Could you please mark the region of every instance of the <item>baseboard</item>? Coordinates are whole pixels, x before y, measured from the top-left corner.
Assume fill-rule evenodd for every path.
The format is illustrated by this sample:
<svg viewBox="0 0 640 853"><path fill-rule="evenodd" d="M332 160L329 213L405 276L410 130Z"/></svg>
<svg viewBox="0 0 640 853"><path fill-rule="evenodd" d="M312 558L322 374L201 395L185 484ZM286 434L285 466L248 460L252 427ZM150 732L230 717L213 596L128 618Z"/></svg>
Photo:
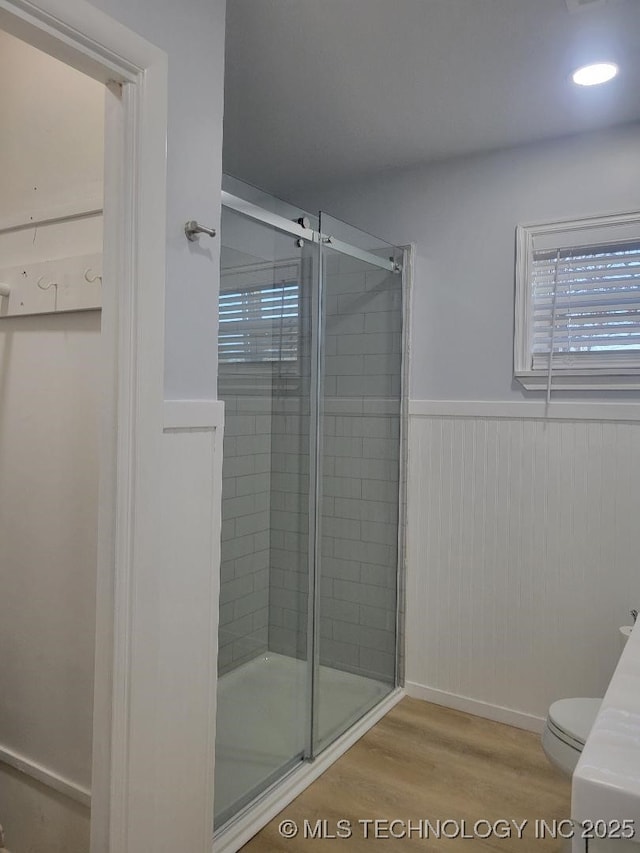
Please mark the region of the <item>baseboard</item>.
<svg viewBox="0 0 640 853"><path fill-rule="evenodd" d="M312 762L302 764L285 778L277 783L229 824L215 835L213 849L214 853L235 853L325 771L404 697L405 691L401 688L397 688L378 704L332 744L328 747Z"/></svg>
<svg viewBox="0 0 640 853"><path fill-rule="evenodd" d="M52 770L5 747L0 746L0 766L5 765L27 776L90 809L91 801L91 794L89 790L78 784L64 777Z"/></svg>
<svg viewBox="0 0 640 853"><path fill-rule="evenodd" d="M525 730L537 733L542 733L545 722L543 718L500 706L407 681L405 685L405 690L408 696L464 712Z"/></svg>

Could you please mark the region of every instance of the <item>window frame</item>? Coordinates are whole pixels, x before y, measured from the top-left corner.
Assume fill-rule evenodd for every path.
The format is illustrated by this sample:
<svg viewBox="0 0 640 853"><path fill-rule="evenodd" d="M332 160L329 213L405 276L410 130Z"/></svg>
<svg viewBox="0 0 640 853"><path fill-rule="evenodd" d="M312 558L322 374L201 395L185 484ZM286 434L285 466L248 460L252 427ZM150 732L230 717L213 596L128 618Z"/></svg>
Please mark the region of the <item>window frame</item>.
<svg viewBox="0 0 640 853"><path fill-rule="evenodd" d="M640 211L622 213L516 226L515 314L514 333L514 378L527 390L545 390L549 380L548 369L532 369L532 292L530 280L535 240L543 240L548 243L550 249L587 248L608 241L614 242L626 239L640 239ZM627 368L614 367L566 368L552 366L552 387L556 390L640 390L640 350L637 365Z"/></svg>

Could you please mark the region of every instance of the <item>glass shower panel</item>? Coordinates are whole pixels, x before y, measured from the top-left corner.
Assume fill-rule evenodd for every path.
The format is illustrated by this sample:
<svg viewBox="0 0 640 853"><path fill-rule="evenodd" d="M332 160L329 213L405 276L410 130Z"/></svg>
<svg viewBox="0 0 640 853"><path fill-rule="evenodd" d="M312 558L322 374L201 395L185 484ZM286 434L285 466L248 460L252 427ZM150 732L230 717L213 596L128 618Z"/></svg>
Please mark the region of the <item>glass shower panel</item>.
<svg viewBox="0 0 640 853"><path fill-rule="evenodd" d="M402 274L395 268L401 259L401 251L323 213L321 217L321 262L323 285L323 336L319 403L321 452L318 488L318 522L316 640L318 648L314 681L313 751L317 753L396 687L397 604L402 352Z"/></svg>
<svg viewBox="0 0 640 853"><path fill-rule="evenodd" d="M301 759L308 747L310 682L307 661L309 491L309 404L310 396L311 292L318 255L313 244L303 246L292 235L223 207L219 315L219 396L225 403L225 428L223 453L222 550L219 641L219 671L215 774L215 824L220 826Z"/></svg>

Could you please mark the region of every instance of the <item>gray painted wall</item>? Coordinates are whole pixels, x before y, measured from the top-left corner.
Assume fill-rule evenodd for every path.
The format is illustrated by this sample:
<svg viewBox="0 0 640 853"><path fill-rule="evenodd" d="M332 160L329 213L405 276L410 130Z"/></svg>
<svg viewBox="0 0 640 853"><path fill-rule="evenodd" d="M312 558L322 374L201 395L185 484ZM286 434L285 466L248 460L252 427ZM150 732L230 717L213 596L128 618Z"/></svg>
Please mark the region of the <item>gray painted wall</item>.
<svg viewBox="0 0 640 853"><path fill-rule="evenodd" d="M165 395L167 399L191 399L216 398L217 354L215 330L211 320L217 315L220 240L202 240L200 246L186 242L183 229L185 221L194 218L207 225L219 226L220 212L225 19L226 0L187 0L183 2L158 4L156 0L90 0L94 5L167 52L169 62L168 89L167 178L167 275L166 286ZM193 86L193 80L206 81L206 86Z"/></svg>
<svg viewBox="0 0 640 853"><path fill-rule="evenodd" d="M521 399L527 395L512 378L514 262L517 224L637 209L640 204L640 123L616 129L438 163L429 167L391 172L350 184L301 190L293 201L314 210L317 205L397 244L416 243L416 258L412 312L412 368L409 395L415 399L478 400Z"/></svg>

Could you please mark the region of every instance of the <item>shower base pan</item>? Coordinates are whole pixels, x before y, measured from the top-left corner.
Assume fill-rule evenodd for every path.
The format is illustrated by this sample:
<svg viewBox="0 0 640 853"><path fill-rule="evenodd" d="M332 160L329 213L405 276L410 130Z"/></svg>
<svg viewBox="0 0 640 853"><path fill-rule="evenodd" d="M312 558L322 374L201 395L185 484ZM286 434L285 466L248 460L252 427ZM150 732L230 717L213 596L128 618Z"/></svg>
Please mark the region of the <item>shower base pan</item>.
<svg viewBox="0 0 640 853"><path fill-rule="evenodd" d="M218 682L215 775L215 804L216 826L222 824L216 834L216 853L233 853L337 759L347 749L399 701L404 692L382 682L321 665L318 710L318 745L331 744L312 762L302 762L301 757L305 744L309 710L304 698L307 693L307 662L268 652L222 676Z"/></svg>

